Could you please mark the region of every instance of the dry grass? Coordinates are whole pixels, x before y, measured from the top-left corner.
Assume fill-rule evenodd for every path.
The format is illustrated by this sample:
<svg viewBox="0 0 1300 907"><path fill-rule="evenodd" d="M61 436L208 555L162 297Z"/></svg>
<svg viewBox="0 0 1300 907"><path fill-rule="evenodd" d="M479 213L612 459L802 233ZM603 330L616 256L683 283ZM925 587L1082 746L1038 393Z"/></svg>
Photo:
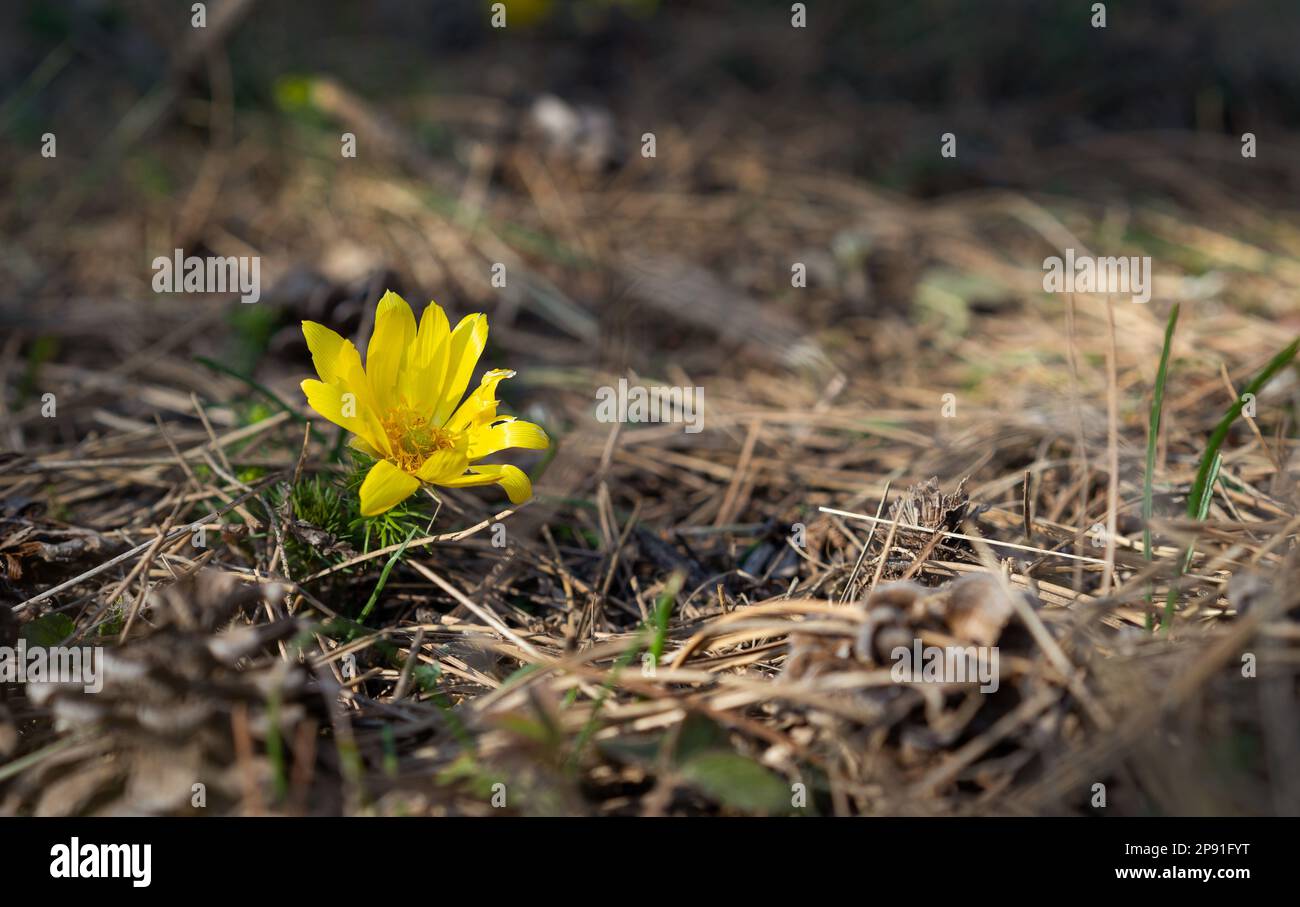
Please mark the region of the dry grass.
<svg viewBox="0 0 1300 907"><path fill-rule="evenodd" d="M242 110L238 140L220 56L209 63L213 100L180 104L212 139L166 124L143 134L183 188L165 197L71 184L14 243L39 294L0 313L0 644L34 621L64 614L73 640L110 647L106 692L95 698L0 690L0 813L192 812L191 785L208 785L208 812L491 814L502 783L508 812L626 814L747 812L1076 814L1094 811L1098 783L1112 813L1300 814L1297 708L1300 494L1296 371L1284 369L1230 434L1205 521L1181 517L1211 430L1254 374L1300 330L1300 219L1226 187L1276 176L1234 170L1235 142L1161 134L1104 138L1013 162L1024 183L915 201L820 165L835 129L809 134L794 108L785 133L738 100L728 120L659 119L657 158L631 153L606 173L532 139L519 109L470 94L371 102L336 79L314 83L311 114ZM305 433L298 381L310 370L295 325L306 316L364 337L369 308L385 286L491 319L490 363L519 370L507 401L557 439L553 454L531 460L538 498L508 510L490 493L447 492L431 529L432 502L369 549L324 531L296 508L307 484L343 477L332 426ZM899 685L858 641L867 622L920 639L971 644L983 631L957 621L953 577L992 576L1003 684L989 696L962 685ZM265 293L260 305L152 294L145 262L175 247L262 256ZM1065 248L1155 257L1153 302L1042 294L1042 259ZM594 391L622 378L706 389L705 430L596 422ZM1150 400L1169 306L1182 303L1157 447L1152 559L1143 555L1141 509ZM408 124L428 120L455 135L459 156L438 158L413 137ZM878 611L891 586L906 577L930 590ZM340 165L337 133L354 130L365 153ZM1155 629L1172 583L1180 603L1166 632ZM57 394L57 419L42 418L41 393ZM792 263L807 265L808 287L790 287ZM207 548L191 544L198 519L208 519ZM494 262L508 267L504 291L489 283ZM15 161L20 184L42 162ZM1122 190L1093 192L1098 171Z"/></svg>

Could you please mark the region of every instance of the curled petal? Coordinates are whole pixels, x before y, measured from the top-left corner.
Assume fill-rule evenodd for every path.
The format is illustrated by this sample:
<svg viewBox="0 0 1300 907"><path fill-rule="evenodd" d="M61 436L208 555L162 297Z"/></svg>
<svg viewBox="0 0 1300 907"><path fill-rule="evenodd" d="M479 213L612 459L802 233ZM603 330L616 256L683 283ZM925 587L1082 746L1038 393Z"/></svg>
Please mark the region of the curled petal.
<svg viewBox="0 0 1300 907"><path fill-rule="evenodd" d="M513 465L492 465L484 464L470 467L470 472L466 475L440 481L438 484L449 487L467 487L497 484L503 486L512 504L520 504L528 500L532 495L531 483L526 474Z"/></svg>
<svg viewBox="0 0 1300 907"><path fill-rule="evenodd" d="M508 448L544 450L550 446L549 438L544 430L539 426L530 422L510 418L491 426L469 430L469 459L476 460Z"/></svg>
<svg viewBox="0 0 1300 907"><path fill-rule="evenodd" d="M484 374L479 387L469 395L446 423L446 429L455 432L463 431L472 427L485 425L495 420L498 402L496 398L496 388L502 380L513 377L517 373L508 369L494 369Z"/></svg>

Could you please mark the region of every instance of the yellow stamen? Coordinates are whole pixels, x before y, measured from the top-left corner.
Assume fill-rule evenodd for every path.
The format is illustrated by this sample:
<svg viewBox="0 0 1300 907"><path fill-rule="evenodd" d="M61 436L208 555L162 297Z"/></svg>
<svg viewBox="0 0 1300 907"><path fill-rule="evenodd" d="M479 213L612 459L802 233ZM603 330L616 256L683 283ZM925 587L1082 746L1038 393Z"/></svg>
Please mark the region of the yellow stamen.
<svg viewBox="0 0 1300 907"><path fill-rule="evenodd" d="M404 471L414 473L429 456L437 451L452 449L455 445L454 435L444 429L429 422L427 418L406 407L384 413L382 424L393 451L392 462Z"/></svg>

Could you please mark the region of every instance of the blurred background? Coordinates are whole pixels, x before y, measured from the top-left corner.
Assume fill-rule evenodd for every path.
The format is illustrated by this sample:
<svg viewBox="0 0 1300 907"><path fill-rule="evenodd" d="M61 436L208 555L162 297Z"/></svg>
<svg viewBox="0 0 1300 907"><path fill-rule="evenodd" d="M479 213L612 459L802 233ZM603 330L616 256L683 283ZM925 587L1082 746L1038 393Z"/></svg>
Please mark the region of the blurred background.
<svg viewBox="0 0 1300 907"><path fill-rule="evenodd" d="M789 3L515 0L502 4L507 27L493 29L491 4L472 1L349 3L213 2L203 29L183 4L121 0L17 1L0 11L4 212L4 325L8 338L85 334L105 341L78 355L126 356L158 338L172 320L235 322L233 333L198 331L202 346L250 369L268 348L284 364L300 306L324 292L366 296L372 280L461 311L487 309L505 348L533 350L537 334L589 341L576 348L587 364L665 368L664 353L712 333L745 332L768 322L720 324L727 298L706 293L684 312L646 298L657 277L696 264L764 315L814 315L827 343L874 348L857 320L919 316L952 278L986 278L988 298L1022 293L1008 259L1060 241L1049 220L1072 226L1057 202L1090 221L1080 237L1116 251L1158 253L1161 274L1202 276L1220 262L1184 239L1194 228L1262 229L1257 210L1294 210L1299 76L1294 53L1300 9L1289 3L1193 0L1112 5L1101 29L1088 3L816 3L795 29ZM193 254L260 254L267 305L233 310L222 301L150 296L151 259L179 247ZM796 296L789 283L792 262L807 265L809 287ZM514 271L503 293L491 285L492 262ZM1241 134L1258 135L1258 157L1241 157ZM341 157L341 133L357 135L356 158ZM57 136L57 158L38 154L45 133ZM939 156L942 134L956 136L956 158ZM644 134L654 133L656 158L642 157Z"/></svg>

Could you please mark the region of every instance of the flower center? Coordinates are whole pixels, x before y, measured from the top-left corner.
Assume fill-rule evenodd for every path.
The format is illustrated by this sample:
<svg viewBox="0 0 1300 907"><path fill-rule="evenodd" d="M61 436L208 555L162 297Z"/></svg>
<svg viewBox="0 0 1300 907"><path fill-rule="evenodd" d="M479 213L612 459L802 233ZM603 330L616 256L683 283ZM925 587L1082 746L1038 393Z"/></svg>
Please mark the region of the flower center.
<svg viewBox="0 0 1300 907"><path fill-rule="evenodd" d="M429 456L437 451L455 448L454 436L408 408L391 411L384 416L382 424L393 451L393 462L405 472L414 473Z"/></svg>

